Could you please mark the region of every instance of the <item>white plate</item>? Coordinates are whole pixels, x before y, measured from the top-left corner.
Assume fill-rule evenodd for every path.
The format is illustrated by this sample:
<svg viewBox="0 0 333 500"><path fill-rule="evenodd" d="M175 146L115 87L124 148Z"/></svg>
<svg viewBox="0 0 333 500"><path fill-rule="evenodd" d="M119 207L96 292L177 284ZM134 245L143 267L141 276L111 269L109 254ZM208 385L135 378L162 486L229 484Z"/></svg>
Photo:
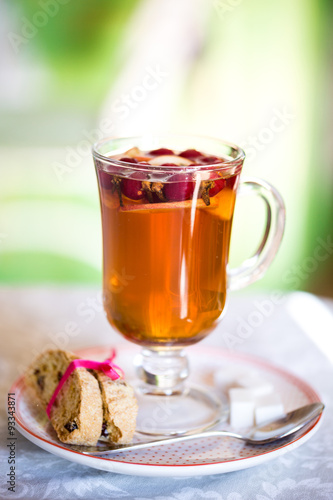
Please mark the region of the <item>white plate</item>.
<svg viewBox="0 0 333 500"><path fill-rule="evenodd" d="M57 438L43 410L30 397L22 377L13 384L10 392L16 393L16 422L19 432L36 445L51 453L71 461L102 470L124 474L148 476L188 476L224 473L247 468L264 463L298 447L306 441L317 431L321 418L320 416L312 427L288 442L258 446L247 445L232 439L207 438L142 450L124 452L101 457L87 455L65 448ZM218 348L200 347L187 348L192 372L191 378L193 382L212 386L216 371L228 366L239 367L240 371L247 370L255 370L262 378L273 383L276 391L281 395L286 412L309 403L320 401L319 395L305 382L291 374L260 359L241 354L230 353ZM128 380L134 377L132 365L133 356L139 351L135 346L121 344L117 348L117 364L124 368ZM79 351L79 355L86 359L104 360L108 357L110 350L104 347L95 347Z"/></svg>

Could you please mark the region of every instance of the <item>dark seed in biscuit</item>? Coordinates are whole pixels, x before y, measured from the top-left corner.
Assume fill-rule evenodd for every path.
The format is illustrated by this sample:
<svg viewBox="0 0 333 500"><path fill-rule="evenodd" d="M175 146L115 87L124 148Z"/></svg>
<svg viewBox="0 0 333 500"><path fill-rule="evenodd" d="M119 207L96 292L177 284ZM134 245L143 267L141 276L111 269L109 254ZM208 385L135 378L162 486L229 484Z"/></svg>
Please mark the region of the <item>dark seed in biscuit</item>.
<svg viewBox="0 0 333 500"><path fill-rule="evenodd" d="M43 391L45 386L45 376L41 375L37 377L37 383L41 390Z"/></svg>
<svg viewBox="0 0 333 500"><path fill-rule="evenodd" d="M107 430L107 425L105 421L104 421L102 426L102 430L101 434L103 437L107 437L109 436L109 432Z"/></svg>
<svg viewBox="0 0 333 500"><path fill-rule="evenodd" d="M71 421L73 422L69 422L64 426L66 430L71 433L72 432L77 429L78 429L78 427L75 421Z"/></svg>

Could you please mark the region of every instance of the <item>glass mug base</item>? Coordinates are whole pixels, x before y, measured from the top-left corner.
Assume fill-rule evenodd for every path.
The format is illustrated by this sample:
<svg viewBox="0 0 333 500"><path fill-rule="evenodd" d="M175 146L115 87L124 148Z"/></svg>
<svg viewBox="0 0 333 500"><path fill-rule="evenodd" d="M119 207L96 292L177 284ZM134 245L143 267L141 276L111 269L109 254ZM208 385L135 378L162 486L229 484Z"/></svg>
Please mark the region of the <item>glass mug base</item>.
<svg viewBox="0 0 333 500"><path fill-rule="evenodd" d="M222 420L226 418L228 406L208 388L188 385L186 381L189 372L187 356L183 349L169 349L143 348L140 355L136 357L135 362L137 374L142 382L135 386L139 409L137 421L137 432L148 435L159 436L165 436L182 435L202 431L215 425Z"/></svg>
<svg viewBox="0 0 333 500"><path fill-rule="evenodd" d="M214 426L227 418L227 405L222 404L221 400L204 388L194 387L189 386L184 390L182 394L166 395L147 394L140 386L135 388L139 407L136 431L142 434L153 436L170 436L190 434L203 431Z"/></svg>

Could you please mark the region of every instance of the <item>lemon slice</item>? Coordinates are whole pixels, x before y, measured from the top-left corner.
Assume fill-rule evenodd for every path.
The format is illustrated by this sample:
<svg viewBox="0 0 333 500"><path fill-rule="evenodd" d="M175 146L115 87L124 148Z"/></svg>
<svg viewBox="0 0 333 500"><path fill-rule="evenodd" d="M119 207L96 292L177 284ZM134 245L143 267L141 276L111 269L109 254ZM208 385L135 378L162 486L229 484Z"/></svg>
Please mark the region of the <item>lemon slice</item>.
<svg viewBox="0 0 333 500"><path fill-rule="evenodd" d="M218 201L212 198L209 206L206 205L202 199L199 199L195 202L191 200L187 200L183 201L151 204L137 204L125 205L119 208L119 212L141 212L145 211L156 212L162 212L168 210L191 209L194 203L195 209L215 209L218 205Z"/></svg>
<svg viewBox="0 0 333 500"><path fill-rule="evenodd" d="M191 163L194 163L187 159L180 156L174 155L163 155L152 158L149 162L149 164L152 165L156 166L160 166L166 163L170 163L174 164L178 166L187 166L193 164Z"/></svg>

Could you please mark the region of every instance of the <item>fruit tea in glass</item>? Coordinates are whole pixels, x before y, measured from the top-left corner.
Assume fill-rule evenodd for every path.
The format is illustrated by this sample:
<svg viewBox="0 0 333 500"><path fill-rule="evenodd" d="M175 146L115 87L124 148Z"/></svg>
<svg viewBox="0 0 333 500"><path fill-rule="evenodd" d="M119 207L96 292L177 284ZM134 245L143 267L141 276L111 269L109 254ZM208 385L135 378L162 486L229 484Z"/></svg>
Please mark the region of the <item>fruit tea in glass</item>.
<svg viewBox="0 0 333 500"><path fill-rule="evenodd" d="M261 277L274 257L282 237L284 225L284 207L281 198L274 188L263 181L250 179L240 184L240 175L245 155L237 146L217 140L198 137L169 135L157 137L141 137L105 140L95 145L94 156L100 192L103 238L103 286L104 306L109 322L127 339L143 347L138 372L142 380L141 393L163 396L179 395L178 417L164 426L158 424L152 433L173 434L195 428L202 428L217 420L220 406L214 397L193 389L188 389L184 382L188 374L187 359L182 348L201 340L214 328L225 307L227 288L240 288ZM265 200L267 208L267 224L263 240L256 254L236 270L228 271L228 258L232 223L236 196L249 193L259 195ZM187 422L181 408L195 403L197 423Z"/></svg>

